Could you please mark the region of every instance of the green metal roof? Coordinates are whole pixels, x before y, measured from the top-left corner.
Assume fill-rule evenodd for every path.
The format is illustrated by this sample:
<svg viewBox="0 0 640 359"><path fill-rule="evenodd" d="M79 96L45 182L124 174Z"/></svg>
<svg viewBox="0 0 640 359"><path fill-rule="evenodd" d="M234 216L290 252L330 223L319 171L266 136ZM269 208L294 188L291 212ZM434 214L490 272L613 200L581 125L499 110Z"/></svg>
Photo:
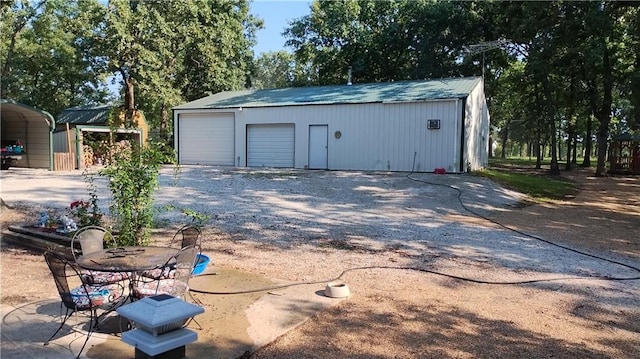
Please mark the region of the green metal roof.
<svg viewBox="0 0 640 359"><path fill-rule="evenodd" d="M112 105L90 106L85 106L70 108L63 110L57 120L57 123L81 124L86 125L105 125L108 119L109 113L112 109L120 105Z"/></svg>
<svg viewBox="0 0 640 359"><path fill-rule="evenodd" d="M186 109L212 109L242 107L263 107L309 105L348 104L394 102L411 102L444 99L456 99L466 97L481 81L481 77L467 77L432 80L377 83L291 88L256 90L234 91L226 91L174 107L175 110Z"/></svg>

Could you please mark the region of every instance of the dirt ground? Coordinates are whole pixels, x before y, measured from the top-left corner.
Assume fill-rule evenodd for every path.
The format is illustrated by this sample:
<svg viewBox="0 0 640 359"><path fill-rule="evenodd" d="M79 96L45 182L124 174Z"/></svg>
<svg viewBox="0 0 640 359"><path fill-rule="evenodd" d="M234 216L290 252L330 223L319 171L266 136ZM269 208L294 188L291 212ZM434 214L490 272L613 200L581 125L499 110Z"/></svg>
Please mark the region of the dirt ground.
<svg viewBox="0 0 640 359"><path fill-rule="evenodd" d="M627 298L638 291L639 280L624 281L573 280L517 285L492 285L469 282L417 271L387 268L411 266L426 259L388 248L384 251L311 245L285 249L279 247L236 240L215 229L207 229L204 250L213 253L217 264L273 278L294 281L309 281L333 278L348 268L369 267L346 272L341 279L349 284L352 294L347 300L314 316L310 320L250 356L254 358L637 358L640 351L640 308L637 294L632 302ZM591 171L579 170L562 175L578 183L580 192L572 199L531 205L500 212L490 218L501 224L573 248L604 256L613 255L630 265L640 267L640 177L591 177ZM56 293L40 255L3 245L1 256L2 301L11 304L39 298L42 292ZM29 209L2 209L2 225L25 222ZM456 220L492 227L497 225L482 219L461 215ZM488 264L479 262L461 263L467 268L466 273L487 269ZM503 269L495 268L495 278L499 279Z"/></svg>

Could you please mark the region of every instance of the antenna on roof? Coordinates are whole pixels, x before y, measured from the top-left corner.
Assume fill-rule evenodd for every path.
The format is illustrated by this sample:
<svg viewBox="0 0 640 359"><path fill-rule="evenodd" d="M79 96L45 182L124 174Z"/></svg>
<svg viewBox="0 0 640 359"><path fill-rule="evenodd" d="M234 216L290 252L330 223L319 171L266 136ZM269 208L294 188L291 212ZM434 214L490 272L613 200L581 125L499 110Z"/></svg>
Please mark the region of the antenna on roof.
<svg viewBox="0 0 640 359"><path fill-rule="evenodd" d="M352 84L352 66L348 66L348 75L347 86L351 86Z"/></svg>
<svg viewBox="0 0 640 359"><path fill-rule="evenodd" d="M481 62L482 70L482 76L483 82L485 75L485 52L498 48L503 48L511 44L511 39L498 39L500 40L482 42L475 44L463 47L464 51L470 55L474 55L480 53L482 54L482 64Z"/></svg>

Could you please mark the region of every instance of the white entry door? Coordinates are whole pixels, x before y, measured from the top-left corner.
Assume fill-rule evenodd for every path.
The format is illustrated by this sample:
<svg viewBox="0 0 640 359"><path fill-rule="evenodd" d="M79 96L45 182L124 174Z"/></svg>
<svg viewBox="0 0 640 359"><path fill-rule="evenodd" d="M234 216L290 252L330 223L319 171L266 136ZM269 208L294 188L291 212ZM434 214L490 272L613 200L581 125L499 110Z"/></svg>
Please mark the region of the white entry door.
<svg viewBox="0 0 640 359"><path fill-rule="evenodd" d="M328 125L309 125L309 161L308 165L309 169L328 169Z"/></svg>

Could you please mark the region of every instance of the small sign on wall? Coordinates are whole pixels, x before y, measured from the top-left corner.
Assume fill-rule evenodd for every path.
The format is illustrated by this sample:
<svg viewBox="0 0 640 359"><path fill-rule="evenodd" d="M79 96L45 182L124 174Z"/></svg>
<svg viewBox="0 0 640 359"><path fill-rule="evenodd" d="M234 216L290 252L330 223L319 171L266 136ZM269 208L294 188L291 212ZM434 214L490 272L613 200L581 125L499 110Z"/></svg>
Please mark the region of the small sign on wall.
<svg viewBox="0 0 640 359"><path fill-rule="evenodd" d="M429 119L427 122L427 128L430 130L435 130L440 129L440 119Z"/></svg>

